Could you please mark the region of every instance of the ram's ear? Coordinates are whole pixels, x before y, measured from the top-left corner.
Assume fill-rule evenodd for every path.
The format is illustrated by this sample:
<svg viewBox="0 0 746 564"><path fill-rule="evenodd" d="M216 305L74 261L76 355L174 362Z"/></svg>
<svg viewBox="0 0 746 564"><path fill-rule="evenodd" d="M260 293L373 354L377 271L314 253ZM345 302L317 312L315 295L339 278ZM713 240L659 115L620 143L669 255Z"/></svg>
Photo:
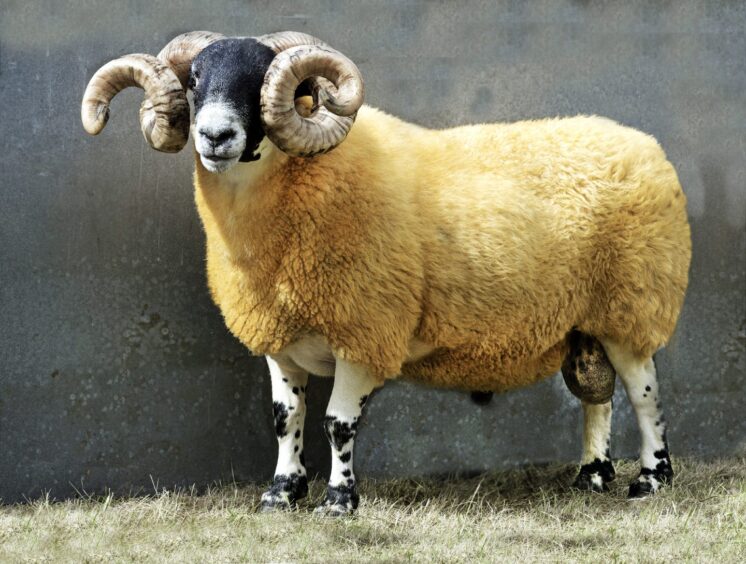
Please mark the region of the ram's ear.
<svg viewBox="0 0 746 564"><path fill-rule="evenodd" d="M194 92L195 88L197 87L199 82L201 71L201 65L197 62L193 61L185 72L184 77L184 81L183 86L186 91L190 91Z"/></svg>
<svg viewBox="0 0 746 564"><path fill-rule="evenodd" d="M313 77L303 81L296 90L295 95L295 108L297 113L302 117L308 118L314 115L322 103L320 100L320 95L322 96L325 91L336 93L336 89L332 83L321 77Z"/></svg>
<svg viewBox="0 0 746 564"><path fill-rule="evenodd" d="M303 117L308 118L312 116L315 110L313 97L309 95L303 95L305 96L296 97L295 102L295 109L298 114Z"/></svg>

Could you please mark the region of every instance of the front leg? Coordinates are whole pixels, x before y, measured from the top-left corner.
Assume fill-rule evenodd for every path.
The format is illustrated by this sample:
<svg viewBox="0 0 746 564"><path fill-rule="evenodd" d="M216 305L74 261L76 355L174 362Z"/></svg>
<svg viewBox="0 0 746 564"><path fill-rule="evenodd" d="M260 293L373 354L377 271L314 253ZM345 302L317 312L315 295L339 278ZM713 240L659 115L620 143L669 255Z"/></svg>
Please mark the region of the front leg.
<svg viewBox="0 0 746 564"><path fill-rule="evenodd" d="M353 468L353 451L354 441L363 408L371 392L382 384L383 380L372 376L366 368L338 359L336 363L334 386L324 421L324 429L331 447L332 459L332 466L325 499L315 512L331 516L340 516L353 513L359 502Z"/></svg>
<svg viewBox="0 0 746 564"><path fill-rule="evenodd" d="M267 357L272 388L274 424L278 442L278 457L272 486L262 495L261 502L262 511L295 509L297 501L305 497L309 491L303 453L303 430L306 410L305 391L309 374L286 359Z"/></svg>

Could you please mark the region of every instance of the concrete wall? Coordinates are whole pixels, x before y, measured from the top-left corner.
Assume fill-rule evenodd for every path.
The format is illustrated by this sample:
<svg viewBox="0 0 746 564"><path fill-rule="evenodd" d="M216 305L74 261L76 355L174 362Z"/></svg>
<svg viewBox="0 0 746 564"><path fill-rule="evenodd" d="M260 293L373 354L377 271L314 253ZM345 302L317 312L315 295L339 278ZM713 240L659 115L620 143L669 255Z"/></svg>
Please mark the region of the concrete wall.
<svg viewBox="0 0 746 564"><path fill-rule="evenodd" d="M99 138L86 137L79 122L79 101L88 78L104 61L129 52L156 52L176 34L191 29L208 29L241 36L293 28L325 38L357 62L367 80L367 102L415 122L435 126L585 113L607 116L655 135L667 150L688 195L694 242L691 286L676 338L658 357L673 452L680 455L723 455L746 452L746 420L743 405L746 382L746 4L739 2L489 2L402 2L375 0L358 4L327 1L293 2L90 0L76 2L3 0L0 11L0 496L8 502L49 490L57 497L109 487L123 492L151 489L151 479L165 486L235 479L269 479L274 465L275 443L271 425L270 389L264 360L252 358L227 332L205 289L203 236L191 197L191 149L175 156L156 153L145 146L136 118L141 93L130 89L115 101L109 126ZM390 384L371 401L355 459L363 475L386 476L481 470L528 462L576 460L580 449L580 408L557 376L532 388L498 397L486 409L473 405L463 393L428 390L404 383ZM319 424L330 382L315 379L310 387L311 418L307 449L310 471L326 471L328 452ZM639 442L628 404L617 389L613 455L634 456Z"/></svg>

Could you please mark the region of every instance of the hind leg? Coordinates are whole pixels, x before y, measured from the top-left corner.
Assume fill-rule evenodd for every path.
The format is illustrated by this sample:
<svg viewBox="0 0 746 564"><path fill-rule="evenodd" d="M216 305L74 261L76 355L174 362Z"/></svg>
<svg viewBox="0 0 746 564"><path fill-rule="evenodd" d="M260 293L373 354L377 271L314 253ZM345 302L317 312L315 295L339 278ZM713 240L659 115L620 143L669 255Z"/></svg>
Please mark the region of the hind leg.
<svg viewBox="0 0 746 564"><path fill-rule="evenodd" d="M611 399L614 391L616 374L601 343L592 336L573 330L568 335L568 351L562 363L562 372L565 382L572 393L581 400L584 424L583 437L583 451L580 470L572 486L578 489L597 492L608 491L607 482L614 480L615 474L609 451L612 407Z"/></svg>
<svg viewBox="0 0 746 564"><path fill-rule="evenodd" d="M576 489L598 492L608 491L607 483L615 479L615 471L611 460L609 447L610 443L612 405L611 401L601 404L595 404L582 401L584 427L583 434L583 451L580 470L573 484Z"/></svg>
<svg viewBox="0 0 746 564"><path fill-rule="evenodd" d="M662 485L672 482L673 474L666 437L666 426L661 408L655 365L652 358L639 359L624 348L611 342L603 342L604 346L611 362L622 380L636 415L641 437L640 459L641 467L640 475L630 484L629 497L633 498L642 497L657 492Z"/></svg>

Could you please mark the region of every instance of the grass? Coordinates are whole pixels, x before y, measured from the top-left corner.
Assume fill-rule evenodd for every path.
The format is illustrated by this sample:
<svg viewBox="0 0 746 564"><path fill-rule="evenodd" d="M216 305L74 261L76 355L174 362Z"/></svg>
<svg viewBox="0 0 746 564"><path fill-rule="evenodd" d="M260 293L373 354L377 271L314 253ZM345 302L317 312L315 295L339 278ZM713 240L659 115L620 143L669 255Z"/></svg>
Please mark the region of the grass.
<svg viewBox="0 0 746 564"><path fill-rule="evenodd" d="M707 462L679 459L673 461L677 474L674 486L646 501L626 501L626 486L638 470L635 462L617 462L617 478L608 494L581 493L567 489L575 468L556 465L489 474L467 479L361 481L361 506L355 519L332 519L314 516L309 512L322 495L324 484L318 481L312 484L310 500L297 511L289 514L257 514L261 485L233 485L216 487L201 495L187 491L159 491L148 497L120 498L110 496L51 502L47 499L0 508L0 561L61 561L108 562L113 561L248 562L487 561L595 562L608 561L694 561L743 562L746 558L746 458Z"/></svg>

